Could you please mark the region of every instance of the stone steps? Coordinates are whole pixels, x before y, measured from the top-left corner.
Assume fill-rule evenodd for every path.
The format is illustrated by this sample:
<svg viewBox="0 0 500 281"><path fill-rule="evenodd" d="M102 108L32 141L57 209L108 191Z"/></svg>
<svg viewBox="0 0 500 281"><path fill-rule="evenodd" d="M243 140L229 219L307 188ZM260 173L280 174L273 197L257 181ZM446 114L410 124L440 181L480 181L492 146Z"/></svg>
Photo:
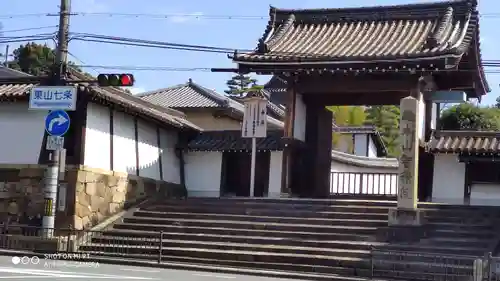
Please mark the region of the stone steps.
<svg viewBox="0 0 500 281"><path fill-rule="evenodd" d="M268 212L260 210L255 210L238 213L229 213L205 212L201 213L181 211L174 212L150 211L141 210L134 212L134 216L144 217L167 218L196 219L207 219L230 220L238 220L259 221L261 218L263 222L268 221L281 220L286 221L288 220L293 222L298 220L309 221L312 223L328 223L331 219L358 220L382 220L387 221L388 215L384 214L357 213L347 212L323 212L323 213L307 211L295 211L297 212L282 211Z"/></svg>
<svg viewBox="0 0 500 281"><path fill-rule="evenodd" d="M301 211L277 210L273 212L262 210L250 210L246 211L242 214L236 213L223 213L213 212L209 213L205 212L201 213L181 211L174 212L166 211L152 211L140 210L133 213L136 217L164 218L197 219L222 220L242 220L251 221L270 222L305 221L312 224L323 223L329 223L333 220L351 220L358 221L362 220L377 221L387 221L388 214L384 213L368 213L346 212L321 212ZM460 223L483 224L488 221L483 217L478 217L466 218L459 216L455 217L443 216L436 216L431 213L425 217L427 221L435 223L441 222L454 223Z"/></svg>
<svg viewBox="0 0 500 281"><path fill-rule="evenodd" d="M210 236L221 237L229 236L234 237L256 237L265 237L273 241L277 239L302 240L331 241L331 240L344 241L359 241L366 242L374 239L373 235L366 235L347 233L348 234L338 233L320 233L300 231L287 231L244 229L234 229L210 227L190 227L168 226L164 226L163 234L177 237L199 237L200 240ZM119 224L114 226L114 230L103 232L107 236L112 236L135 237L139 239L143 237L159 237L159 232L155 230L148 230L147 225L133 226L132 230L129 225Z"/></svg>
<svg viewBox="0 0 500 281"><path fill-rule="evenodd" d="M433 238L425 239L421 242L425 243L436 244L443 246L462 247L467 247L471 245L475 245L479 248L486 248L490 246L490 242L492 242L487 239L479 239L466 237L464 238L452 238L448 237L444 238L434 237Z"/></svg>
<svg viewBox="0 0 500 281"><path fill-rule="evenodd" d="M387 226L388 210L396 206L394 201L343 199L322 200L294 199L219 199L192 198L185 200L171 200L149 204L114 225L113 229L93 236L81 249L96 255L124 256L157 261L161 250L163 262L217 267L229 267L280 271L296 274L324 274L335 279L341 276L369 276L372 266L382 275L389 274L388 278L419 278L427 274L441 276L443 268L448 268L450 274L468 275L473 257L482 256L496 236L494 224L498 210L490 208L462 208L448 205L422 204L429 228L427 238L416 244L391 244L377 240L380 231ZM374 253L381 255L382 259L373 259ZM450 255L444 263L440 258L444 255ZM160 231L163 236L160 248Z"/></svg>
<svg viewBox="0 0 500 281"><path fill-rule="evenodd" d="M181 247L192 245L205 245L211 248L221 248L226 246L230 246L236 248L242 245L255 247L265 248L271 245L275 249L281 249L288 250L292 248L298 251L305 250L300 248L305 248L309 250L325 249L326 251L339 249L340 250L355 250L369 251L374 246L378 247L388 244L381 242L349 241L322 241L314 240L292 239L277 238L273 239L266 237L233 236L229 235L195 235L191 236L181 235L176 235L172 236L163 234L162 246L168 247L177 245ZM91 243L104 244L139 245L146 243L149 245L155 245L159 247L160 241L158 236L150 238L144 237L121 237L102 235L103 236L93 238Z"/></svg>
<svg viewBox="0 0 500 281"><path fill-rule="evenodd" d="M383 206L367 206L347 205L313 206L304 204L298 207L292 207L288 204L283 204L283 206L276 206L276 209L270 208L263 208L262 204L256 205L228 204L230 205L218 204L196 204L191 202L184 205L178 203L165 205L153 205L141 208L141 211L147 211L173 213L182 212L194 214L203 213L207 213L208 209L211 213L222 214L250 214L258 216L278 216L283 217L287 216L306 217L331 217L339 213L348 213L365 214L387 216L390 208ZM470 211L450 208L440 209L434 207L426 206L422 209L426 215L435 218L453 218L458 221L471 219L475 220L480 219L490 219L495 218L500 221L500 213L497 215L486 210L478 210Z"/></svg>
<svg viewBox="0 0 500 281"><path fill-rule="evenodd" d="M295 254L325 256L335 256L365 258L370 256L370 246L365 246L364 249L328 248L309 247L285 245L261 244L254 243L250 244L245 243L225 242L190 241L182 240L162 239L162 248L166 253L178 251L182 251L185 249L222 250L226 251L241 251L250 253L255 252L277 253L284 254ZM121 246L131 248L137 248L140 250L146 244L154 248L158 251L159 247L159 241L150 241L124 240L116 240L94 239L104 243L93 243L88 246L96 247L111 246L116 247Z"/></svg>
<svg viewBox="0 0 500 281"><path fill-rule="evenodd" d="M223 267L232 268L244 274L246 269L251 270L259 269L264 270L272 270L273 273L277 272L288 277L292 276L298 279L311 279L315 280L319 279L332 280L368 280L362 276L370 276L370 270L364 269L359 269L344 267L339 267L301 264L266 262L259 262L232 260L225 260L198 258L178 256L168 256L166 255L162 257L162 262L170 266L175 265L182 268L191 265L217 265L217 272ZM134 258L140 260L149 260L153 261L158 259L158 255L137 255L127 254L126 258ZM119 253L90 252L94 256L124 257L124 255ZM357 277L348 277L350 276L359 276ZM307 278L312 276L314 278ZM319 276L315 274L321 274Z"/></svg>
<svg viewBox="0 0 500 281"><path fill-rule="evenodd" d="M337 225L346 226L357 226L378 227L387 225L387 219L346 219L330 218L332 219L314 218L286 217L265 217L242 215L229 217L216 215L212 216L207 215L194 217L189 215L182 217L174 218L167 216L163 213L159 212L154 213L150 212L143 212L139 211L134 213L132 217L125 218L124 222L136 222L152 224L164 224L181 223L184 225L203 225L207 222L211 224L225 225L230 224L250 224L254 225L263 224L275 224L300 225L306 227L321 225L321 227L326 226L333 226Z"/></svg>
<svg viewBox="0 0 500 281"><path fill-rule="evenodd" d="M225 221L219 222L211 220L199 221L186 221L170 220L170 224L155 223L153 219L147 221L142 218L138 219L134 218L126 218L121 225L125 225L127 229L134 229L138 230L142 229L152 231L168 231L171 227L188 228L202 228L211 231L207 228L226 229L229 231L240 229L269 230L293 232L325 233L332 234L336 233L373 235L377 231L377 227L344 226L331 225L327 226L300 224L266 223L260 223L244 222L240 223L232 221Z"/></svg>
<svg viewBox="0 0 500 281"><path fill-rule="evenodd" d="M304 264L326 266L370 269L370 264L369 253L359 253L357 257L327 255L323 255L296 253L256 251L211 249L202 248L174 247L167 247L162 249L162 254L169 256L179 256L217 260L233 260L255 262L268 262L281 263ZM128 254L139 254L158 255L159 251L158 247L143 245L142 246L98 244L81 245L79 250L91 252L117 253Z"/></svg>

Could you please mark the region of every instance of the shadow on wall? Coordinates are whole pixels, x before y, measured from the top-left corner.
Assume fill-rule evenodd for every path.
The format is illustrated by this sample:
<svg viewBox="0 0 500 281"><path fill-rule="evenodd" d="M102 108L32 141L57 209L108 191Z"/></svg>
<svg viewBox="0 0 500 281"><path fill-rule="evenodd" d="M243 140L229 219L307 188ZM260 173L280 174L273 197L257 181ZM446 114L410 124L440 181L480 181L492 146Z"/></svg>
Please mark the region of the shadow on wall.
<svg viewBox="0 0 500 281"><path fill-rule="evenodd" d="M101 222L106 218L119 212L146 199L151 200L160 200L164 198L178 198L186 196L184 187L177 184L121 173L95 169L85 167L83 170L79 170L77 176L75 190L75 201L74 228L79 229L87 229Z"/></svg>
<svg viewBox="0 0 500 281"><path fill-rule="evenodd" d="M104 107L94 105L89 107L87 120L85 158L85 166L126 173L139 176L176 183L180 183L180 164L175 149L178 137L176 131L168 131L162 128L158 129L155 124L140 119L136 122L132 116L117 111L113 111L113 118L110 118L109 109ZM111 131L114 137L109 137ZM109 126L112 119L113 125Z"/></svg>

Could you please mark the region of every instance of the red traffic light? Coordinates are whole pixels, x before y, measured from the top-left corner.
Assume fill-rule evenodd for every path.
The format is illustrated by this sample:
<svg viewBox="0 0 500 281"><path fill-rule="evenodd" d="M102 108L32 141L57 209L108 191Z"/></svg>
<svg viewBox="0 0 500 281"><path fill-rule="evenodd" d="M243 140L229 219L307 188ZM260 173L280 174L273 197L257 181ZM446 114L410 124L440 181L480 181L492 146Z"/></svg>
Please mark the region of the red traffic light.
<svg viewBox="0 0 500 281"><path fill-rule="evenodd" d="M133 86L134 84L134 76L131 74L99 74L97 78L98 84L100 86L106 87L109 86L123 87L124 86Z"/></svg>

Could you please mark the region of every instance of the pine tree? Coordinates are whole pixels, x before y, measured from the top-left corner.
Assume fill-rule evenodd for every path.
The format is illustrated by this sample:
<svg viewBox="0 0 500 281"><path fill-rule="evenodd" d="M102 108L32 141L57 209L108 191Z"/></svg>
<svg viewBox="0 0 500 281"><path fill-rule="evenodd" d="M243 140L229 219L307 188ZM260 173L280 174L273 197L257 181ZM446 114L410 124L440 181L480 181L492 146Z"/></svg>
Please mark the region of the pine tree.
<svg viewBox="0 0 500 281"><path fill-rule="evenodd" d="M375 126L378 131L380 132L382 139L387 147L388 153L389 156L396 157L398 156L400 152L398 139L399 133L399 120L400 112L399 107L390 105L392 106L372 106L366 109L367 118L366 116L366 124Z"/></svg>
<svg viewBox="0 0 500 281"><path fill-rule="evenodd" d="M252 78L248 75L241 74L237 74L227 81L226 84L228 86L228 90L225 90L225 93L232 96L243 97L243 96L248 90L253 88L256 87L257 80Z"/></svg>

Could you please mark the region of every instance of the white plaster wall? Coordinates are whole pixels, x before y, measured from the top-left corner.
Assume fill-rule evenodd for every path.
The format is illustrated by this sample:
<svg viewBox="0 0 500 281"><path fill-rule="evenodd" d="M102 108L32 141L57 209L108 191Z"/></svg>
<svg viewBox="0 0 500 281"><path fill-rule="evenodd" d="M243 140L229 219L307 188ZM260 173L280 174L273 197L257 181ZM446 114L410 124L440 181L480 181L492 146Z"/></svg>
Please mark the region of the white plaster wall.
<svg viewBox="0 0 500 281"><path fill-rule="evenodd" d="M218 152L188 152L185 156L185 175L186 187L188 192L188 196L193 197L219 197L220 195L221 175L222 153Z"/></svg>
<svg viewBox="0 0 500 281"><path fill-rule="evenodd" d="M85 138L84 165L94 168L109 170L111 170L110 163L111 163L110 142L110 112L109 108L93 103L89 103L87 109Z"/></svg>
<svg viewBox="0 0 500 281"><path fill-rule="evenodd" d="M374 158L378 157L377 153L377 149L373 140L370 136L369 138L368 151L368 157L370 157Z"/></svg>
<svg viewBox="0 0 500 281"><path fill-rule="evenodd" d="M44 121L48 111L28 110L28 102L9 103L3 102L0 105L0 130L1 134L0 143L0 164L37 164L43 139L44 131Z"/></svg>
<svg viewBox="0 0 500 281"><path fill-rule="evenodd" d="M175 148L177 144L178 138L178 133L173 131L167 131L163 129L160 129L160 142L161 152L162 166L163 180L168 182L180 184L180 160L176 155Z"/></svg>
<svg viewBox="0 0 500 281"><path fill-rule="evenodd" d="M352 136L350 135L340 134L336 143L335 146L334 150L339 151L346 153L351 153L353 152L349 149L352 149Z"/></svg>
<svg viewBox="0 0 500 281"><path fill-rule="evenodd" d="M306 111L307 109L301 94L297 94L296 101L295 109L294 130L293 134L294 138L298 139L302 141L305 141L306 131Z"/></svg>
<svg viewBox="0 0 500 281"><path fill-rule="evenodd" d="M283 151L272 151L270 155L270 163L269 184L268 197L273 198L280 198L281 194L281 187L282 161Z"/></svg>
<svg viewBox="0 0 500 281"><path fill-rule="evenodd" d="M144 177L161 180L160 173L160 164L159 166L160 151L158 147L158 139L156 126L142 120L138 120L138 144L139 166L139 176Z"/></svg>
<svg viewBox="0 0 500 281"><path fill-rule="evenodd" d="M479 205L496 206L500 206L500 184L494 184L476 183L471 185L470 205Z"/></svg>
<svg viewBox="0 0 500 281"><path fill-rule="evenodd" d="M333 194L374 194L397 195L397 190L398 178L397 169L363 167L361 167L350 165L332 160L330 179L330 192Z"/></svg>
<svg viewBox="0 0 500 281"><path fill-rule="evenodd" d="M436 154L434 162L434 173L432 195L432 202L455 204L463 204L464 202L463 192L464 186L465 164L458 162L458 157L454 154Z"/></svg>
<svg viewBox="0 0 500 281"><path fill-rule="evenodd" d="M432 130L436 129L437 121L438 117L439 119L440 112L438 112L438 108L437 103L432 103L432 109L431 126L430 124Z"/></svg>
<svg viewBox="0 0 500 281"><path fill-rule="evenodd" d="M366 134L354 134L354 155L363 156L368 156L367 145L367 141L368 135Z"/></svg>
<svg viewBox="0 0 500 281"><path fill-rule="evenodd" d="M417 127L418 137L421 139L419 140L425 141L425 103L423 99L423 95L420 95L420 97L418 106L419 114L418 112L419 120L417 123L418 129Z"/></svg>
<svg viewBox="0 0 500 281"><path fill-rule="evenodd" d="M124 113L118 111L114 111L113 116L113 128L114 132L113 139L113 171L124 172L132 174L136 174L136 159L135 136L135 129L133 117Z"/></svg>

